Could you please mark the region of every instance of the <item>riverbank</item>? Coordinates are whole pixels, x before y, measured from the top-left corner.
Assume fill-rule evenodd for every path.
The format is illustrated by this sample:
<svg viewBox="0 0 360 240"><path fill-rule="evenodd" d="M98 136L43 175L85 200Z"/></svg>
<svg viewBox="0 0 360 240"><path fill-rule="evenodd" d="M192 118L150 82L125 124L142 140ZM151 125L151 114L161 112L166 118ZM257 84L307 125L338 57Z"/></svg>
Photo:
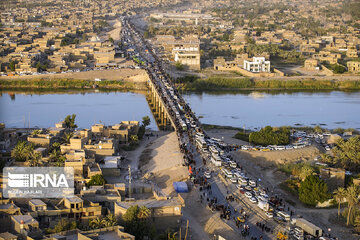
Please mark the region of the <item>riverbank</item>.
<svg viewBox="0 0 360 240"><path fill-rule="evenodd" d="M47 79L23 80L17 79L19 80L0 80L0 89L8 90L10 89L17 90L40 89L38 90L63 89L89 89L93 88L115 90L146 90L146 83L142 82L135 82L120 80L105 80L96 82L89 80L61 79L53 79L51 80Z"/></svg>
<svg viewBox="0 0 360 240"><path fill-rule="evenodd" d="M190 91L212 91L235 90L267 90L265 89L284 90L360 90L360 80L355 79L347 80L325 80L303 79L294 80L296 79L285 79L281 80L271 79L259 80L261 79L240 78L218 77L211 77L204 79L194 76L187 76L177 79L177 85L179 89Z"/></svg>
<svg viewBox="0 0 360 240"><path fill-rule="evenodd" d="M126 90L146 90L146 83L149 79L147 73L142 69L135 69L125 68L123 69L114 69L93 71L64 73L21 76L0 76L0 88L2 89L6 88L19 89L72 89L81 89L92 88L96 84L99 88L103 89ZM101 81L93 81L96 79L101 79Z"/></svg>

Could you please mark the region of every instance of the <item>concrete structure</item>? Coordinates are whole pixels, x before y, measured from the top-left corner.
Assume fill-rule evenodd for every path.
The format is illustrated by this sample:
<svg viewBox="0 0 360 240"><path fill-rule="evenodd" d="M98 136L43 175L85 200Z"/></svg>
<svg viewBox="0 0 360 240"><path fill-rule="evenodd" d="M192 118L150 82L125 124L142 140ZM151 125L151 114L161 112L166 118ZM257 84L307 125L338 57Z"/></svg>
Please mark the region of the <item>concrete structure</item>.
<svg viewBox="0 0 360 240"><path fill-rule="evenodd" d="M360 61L350 61L348 62L347 63L347 67L349 72L358 73L360 73Z"/></svg>
<svg viewBox="0 0 360 240"><path fill-rule="evenodd" d="M319 67L319 61L316 59L309 59L305 60L304 64L304 68L308 70L317 70L321 69Z"/></svg>
<svg viewBox="0 0 360 240"><path fill-rule="evenodd" d="M175 129L175 124L172 119L163 100L160 96L158 92L159 91L152 81L148 81L148 89L147 96L146 98L152 112L159 128L159 129L164 130L170 130Z"/></svg>
<svg viewBox="0 0 360 240"><path fill-rule="evenodd" d="M41 235L41 231L39 228L39 222L36 220L30 215L15 215L11 217L12 231L17 234L19 234L22 236L28 236L34 238L38 237Z"/></svg>
<svg viewBox="0 0 360 240"><path fill-rule="evenodd" d="M170 227L178 227L178 220L180 220L182 216L181 208L183 204L179 198L176 197L171 199L165 200L149 199L145 200L141 200L130 202L116 202L114 208L115 215L123 215L126 211L126 210L132 206L137 205L140 207L145 205L151 211L150 218L155 223L158 228L162 229L166 229Z"/></svg>
<svg viewBox="0 0 360 240"><path fill-rule="evenodd" d="M264 72L270 72L270 61L266 61L265 58L265 57L253 57L253 61L250 61L244 60L244 64L243 68L248 71L251 72L255 73Z"/></svg>
<svg viewBox="0 0 360 240"><path fill-rule="evenodd" d="M175 62L179 62L182 64L187 66L191 69L200 70L200 53L198 48L194 48L190 47L191 48L174 48L172 51L173 57L174 55L174 60Z"/></svg>

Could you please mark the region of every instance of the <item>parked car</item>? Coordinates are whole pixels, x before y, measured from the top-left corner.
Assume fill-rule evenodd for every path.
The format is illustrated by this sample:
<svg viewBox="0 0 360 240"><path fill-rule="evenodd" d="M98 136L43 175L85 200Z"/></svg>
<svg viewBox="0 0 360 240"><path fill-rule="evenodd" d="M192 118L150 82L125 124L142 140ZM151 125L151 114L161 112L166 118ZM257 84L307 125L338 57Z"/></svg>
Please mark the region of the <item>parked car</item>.
<svg viewBox="0 0 360 240"><path fill-rule="evenodd" d="M256 197L252 197L248 200L250 200L250 202L255 203L257 203L257 198Z"/></svg>
<svg viewBox="0 0 360 240"><path fill-rule="evenodd" d="M209 171L205 171L204 176L206 177L204 178L210 179L211 177L211 172Z"/></svg>
<svg viewBox="0 0 360 240"><path fill-rule="evenodd" d="M267 212L269 211L265 212L265 215L269 218L273 218L274 216L272 212Z"/></svg>
<svg viewBox="0 0 360 240"><path fill-rule="evenodd" d="M254 196L249 192L245 192L245 196L250 199L251 198Z"/></svg>

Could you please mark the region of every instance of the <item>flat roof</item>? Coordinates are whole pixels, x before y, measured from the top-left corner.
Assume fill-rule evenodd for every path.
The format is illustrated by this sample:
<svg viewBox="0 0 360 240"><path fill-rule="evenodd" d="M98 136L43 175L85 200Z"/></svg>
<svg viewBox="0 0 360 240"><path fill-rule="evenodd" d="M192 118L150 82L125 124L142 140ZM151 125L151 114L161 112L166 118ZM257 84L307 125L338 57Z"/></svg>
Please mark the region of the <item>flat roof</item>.
<svg viewBox="0 0 360 240"><path fill-rule="evenodd" d="M37 220L36 220L30 215L15 215L11 216L16 222L20 224L23 220L24 224L37 223L38 223Z"/></svg>
<svg viewBox="0 0 360 240"><path fill-rule="evenodd" d="M36 206L45 205L46 205L42 200L38 199L33 199L28 202L31 203Z"/></svg>

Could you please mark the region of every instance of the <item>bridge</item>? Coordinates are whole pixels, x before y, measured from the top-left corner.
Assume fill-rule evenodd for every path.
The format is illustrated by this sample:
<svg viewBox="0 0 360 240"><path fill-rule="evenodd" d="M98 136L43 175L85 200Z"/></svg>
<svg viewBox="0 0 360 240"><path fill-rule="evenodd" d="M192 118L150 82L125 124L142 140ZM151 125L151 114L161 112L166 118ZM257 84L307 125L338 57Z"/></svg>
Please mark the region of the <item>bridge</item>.
<svg viewBox="0 0 360 240"><path fill-rule="evenodd" d="M148 90L147 92L146 99L153 114L155 120L159 129L165 131L171 131L175 129L175 124L170 115L163 100L159 94L153 82L154 81L149 80L147 84L148 84Z"/></svg>

